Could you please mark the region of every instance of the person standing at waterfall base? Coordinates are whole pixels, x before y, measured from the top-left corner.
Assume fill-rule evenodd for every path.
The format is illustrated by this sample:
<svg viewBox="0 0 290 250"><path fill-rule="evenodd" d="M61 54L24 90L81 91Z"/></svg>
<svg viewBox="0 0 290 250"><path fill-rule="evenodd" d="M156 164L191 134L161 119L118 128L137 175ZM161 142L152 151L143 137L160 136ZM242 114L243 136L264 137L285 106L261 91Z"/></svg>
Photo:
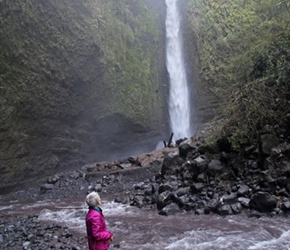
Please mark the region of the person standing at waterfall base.
<svg viewBox="0 0 290 250"><path fill-rule="evenodd" d="M86 202L89 207L89 209L86 216L86 224L87 234L88 240L89 250L105 250L109 249L110 243L113 239L113 234L109 231L107 231L105 218L100 207L102 203L99 194L96 192L92 192L88 194L86 198Z"/></svg>

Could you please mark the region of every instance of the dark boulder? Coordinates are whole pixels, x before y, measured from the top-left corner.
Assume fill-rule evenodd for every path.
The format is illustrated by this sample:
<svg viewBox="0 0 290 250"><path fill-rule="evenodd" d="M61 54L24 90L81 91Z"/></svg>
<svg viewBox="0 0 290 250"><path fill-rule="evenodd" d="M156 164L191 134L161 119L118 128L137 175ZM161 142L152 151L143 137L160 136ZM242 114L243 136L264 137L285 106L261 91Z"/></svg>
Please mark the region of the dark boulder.
<svg viewBox="0 0 290 250"><path fill-rule="evenodd" d="M163 208L171 203L171 201L172 193L169 191L165 191L158 195L157 200L157 209L159 210L163 209Z"/></svg>
<svg viewBox="0 0 290 250"><path fill-rule="evenodd" d="M170 203L172 204L167 205L160 210L159 213L161 215L166 215L166 216L175 214L181 211L180 210L180 209L178 205L174 203Z"/></svg>
<svg viewBox="0 0 290 250"><path fill-rule="evenodd" d="M231 206L229 204L225 204L217 208L217 213L220 215L229 215L233 214L233 212Z"/></svg>
<svg viewBox="0 0 290 250"><path fill-rule="evenodd" d="M276 209L277 203L277 198L274 196L266 192L258 192L253 195L252 196L249 203L250 208L256 209L257 210L261 212L270 212L274 210L275 207Z"/></svg>

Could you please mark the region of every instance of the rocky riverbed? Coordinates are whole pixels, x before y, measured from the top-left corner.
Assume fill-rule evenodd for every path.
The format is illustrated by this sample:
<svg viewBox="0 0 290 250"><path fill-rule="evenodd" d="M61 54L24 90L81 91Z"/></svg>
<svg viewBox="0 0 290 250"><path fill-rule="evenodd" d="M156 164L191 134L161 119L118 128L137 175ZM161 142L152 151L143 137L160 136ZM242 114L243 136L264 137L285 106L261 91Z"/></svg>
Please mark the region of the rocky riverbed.
<svg viewBox="0 0 290 250"><path fill-rule="evenodd" d="M201 139L196 137L185 140L180 140L174 145L138 156L134 156L111 162L100 162L83 166L76 171L54 174L38 185L11 193L0 197L1 204L11 204L11 202L37 202L43 200L63 200L74 197L80 199L84 199L87 193L92 190L100 192L102 196L114 201L128 204L142 208L151 208L161 215L169 215L183 211L191 211L197 215L215 213L223 216L243 213L247 216L259 217L264 216L288 216L290 209L290 160L290 144L285 140L279 140L268 134L262 137L261 145L246 145L240 153L232 151L227 140L220 140L211 145L204 145ZM0 245L5 249L86 249L86 238L70 231L64 225L48 224L39 221L37 213L33 212L24 216L11 216L4 211L0 211ZM113 249L117 249L119 245L112 245Z"/></svg>
<svg viewBox="0 0 290 250"><path fill-rule="evenodd" d="M154 160L161 162L166 154L177 151L177 148L166 148L161 150L135 157L130 157L126 159L112 162L101 162L89 165L86 165L75 171L59 173L53 175L42 181L38 181L35 185L0 196L0 208L6 208L15 203L20 204L35 204L36 209L32 209L28 214L24 215L15 211L8 213L6 209L0 210L0 249L6 250L13 249L87 249L87 243L86 238L78 233L68 229L65 225L54 223L45 223L38 218L40 209L36 208L44 201L84 200L87 193L92 190L97 190L104 197L108 200L114 200L118 202L130 202L130 197L134 192L136 183L152 179L159 171L159 165L155 164L151 164ZM119 249L118 244L113 243L111 249Z"/></svg>

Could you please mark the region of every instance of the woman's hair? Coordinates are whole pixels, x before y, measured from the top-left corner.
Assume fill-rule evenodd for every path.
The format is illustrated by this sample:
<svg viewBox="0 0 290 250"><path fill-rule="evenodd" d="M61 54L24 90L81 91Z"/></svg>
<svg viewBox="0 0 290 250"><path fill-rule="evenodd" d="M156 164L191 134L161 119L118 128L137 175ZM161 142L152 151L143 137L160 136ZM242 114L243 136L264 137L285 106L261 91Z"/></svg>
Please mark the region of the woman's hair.
<svg viewBox="0 0 290 250"><path fill-rule="evenodd" d="M101 200L101 199L98 193L94 191L90 193L86 196L86 203L87 203L89 207L93 207L97 206L97 202L100 202Z"/></svg>

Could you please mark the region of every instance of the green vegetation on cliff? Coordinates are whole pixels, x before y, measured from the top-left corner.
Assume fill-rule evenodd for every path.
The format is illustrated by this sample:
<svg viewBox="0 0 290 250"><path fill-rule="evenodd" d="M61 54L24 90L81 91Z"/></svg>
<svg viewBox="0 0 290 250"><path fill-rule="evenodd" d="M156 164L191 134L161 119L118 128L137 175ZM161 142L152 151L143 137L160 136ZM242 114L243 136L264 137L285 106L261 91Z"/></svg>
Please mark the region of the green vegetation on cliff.
<svg viewBox="0 0 290 250"><path fill-rule="evenodd" d="M267 124L272 126L283 123L290 113L290 38L290 2L283 0L278 1L272 0L246 1L234 0L219 1L189 0L188 17L192 28L198 38L200 58L201 76L204 85L213 93L219 97L224 120L221 130L222 134L230 135L231 140L235 145L257 137L257 132Z"/></svg>
<svg viewBox="0 0 290 250"><path fill-rule="evenodd" d="M18 181L63 165L69 166L81 164L88 154L96 158L95 154L106 141L99 141L96 134L99 129L96 125L100 118L116 113L122 114L145 126L157 127L162 115L160 73L161 63L156 60L162 51L160 47L161 42L160 35L160 16L149 0L120 0L38 0L16 1L0 0L0 113L0 172L4 187L8 182L12 185Z"/></svg>
<svg viewBox="0 0 290 250"><path fill-rule="evenodd" d="M140 119L144 122L150 123L150 111L159 110L155 115L160 116L160 108L156 107L159 96L155 94L158 89L158 66L154 55L158 53L159 37L158 29L156 25L158 21L156 12L152 11L147 13L146 4L142 1L35 1L16 2L6 1L0 3L4 14L0 19L1 27L1 70L0 74L1 86L6 98L11 100L12 104L21 101L28 105L35 105L39 115L48 115L47 112L60 112L56 107L64 105L71 106L77 99L87 97L90 101L88 105L93 105L94 98L98 112L92 112L97 118L112 112L120 112L136 120ZM71 109L72 115L77 115L78 110ZM87 96L77 93L74 88L82 92ZM51 107L51 110L41 110L45 107ZM58 114L63 117L65 113ZM70 101L67 96L72 96Z"/></svg>
<svg viewBox="0 0 290 250"><path fill-rule="evenodd" d="M109 0L102 3L104 13L97 16L97 26L102 32L98 34L99 43L104 54L105 64L109 69L107 73L106 81L110 82L114 93L119 93L113 97L114 101L111 106L111 110L118 111L145 123L155 116L160 116L160 101L158 93L159 89L158 82L158 73L160 69L156 60L156 56L159 52L160 48L160 30L158 30L158 17L156 12L147 12L147 8L144 2L136 0L122 1ZM157 107L158 113L154 112ZM149 116L153 113L154 116Z"/></svg>

